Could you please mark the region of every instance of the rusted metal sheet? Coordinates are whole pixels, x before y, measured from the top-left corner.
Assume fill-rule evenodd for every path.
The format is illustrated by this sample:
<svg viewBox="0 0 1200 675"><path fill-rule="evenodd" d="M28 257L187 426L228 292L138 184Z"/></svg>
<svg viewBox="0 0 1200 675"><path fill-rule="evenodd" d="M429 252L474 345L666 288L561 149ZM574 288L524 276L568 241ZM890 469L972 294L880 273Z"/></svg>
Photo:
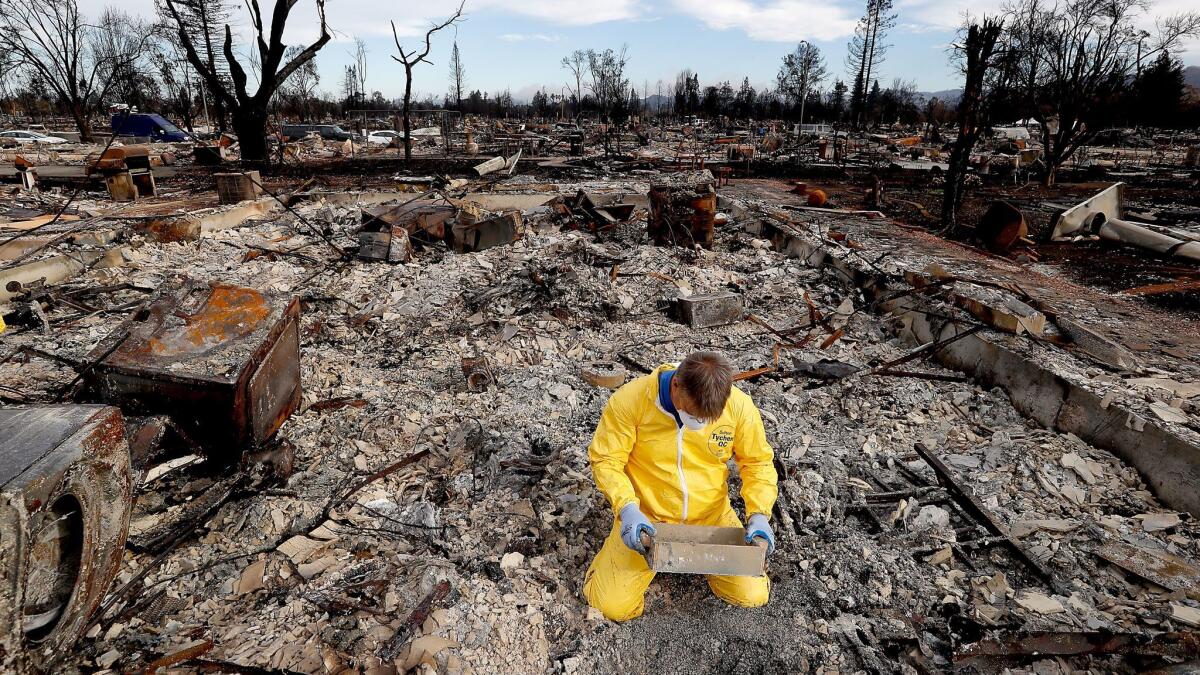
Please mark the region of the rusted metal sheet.
<svg viewBox="0 0 1200 675"><path fill-rule="evenodd" d="M765 572L766 549L764 545L749 544L745 540L745 532L742 528L673 524L655 524L656 533L647 546L647 564L654 572L727 575L738 576L762 576Z"/></svg>
<svg viewBox="0 0 1200 675"><path fill-rule="evenodd" d="M450 234L450 245L456 252L463 253L475 252L515 242L524 235L524 226L521 212L513 210L491 218L476 221L464 217L464 212L460 211L459 217L453 224Z"/></svg>
<svg viewBox="0 0 1200 675"><path fill-rule="evenodd" d="M129 454L121 411L114 407L94 405L64 405L0 409L0 639L0 669L4 672L53 671L52 664L73 644L100 603L119 568L128 530L132 489Z"/></svg>
<svg viewBox="0 0 1200 675"><path fill-rule="evenodd" d="M1097 556L1145 580L1172 591L1182 591L1195 595L1200 595L1200 568L1196 563L1174 555L1164 550L1139 547L1118 541L1112 541L1096 551Z"/></svg>
<svg viewBox="0 0 1200 675"><path fill-rule="evenodd" d="M88 377L97 396L104 402L120 406L130 414L165 414L215 459L233 462L247 447L261 445L270 438L299 405L301 390L299 371L299 301L266 294L253 289L217 284L211 286L190 282L166 291L146 308L135 314L95 348L89 359L99 362Z"/></svg>

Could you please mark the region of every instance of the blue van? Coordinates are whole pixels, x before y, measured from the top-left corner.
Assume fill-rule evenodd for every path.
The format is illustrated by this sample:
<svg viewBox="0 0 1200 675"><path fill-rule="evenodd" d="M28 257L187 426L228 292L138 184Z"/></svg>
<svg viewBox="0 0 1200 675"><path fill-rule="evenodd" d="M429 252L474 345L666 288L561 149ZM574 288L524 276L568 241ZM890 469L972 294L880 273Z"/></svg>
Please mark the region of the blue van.
<svg viewBox="0 0 1200 675"><path fill-rule="evenodd" d="M149 137L152 142L182 142L192 140L191 136L158 114L148 113L131 113L127 115L120 113L113 115L111 119L112 131L114 136L128 136Z"/></svg>

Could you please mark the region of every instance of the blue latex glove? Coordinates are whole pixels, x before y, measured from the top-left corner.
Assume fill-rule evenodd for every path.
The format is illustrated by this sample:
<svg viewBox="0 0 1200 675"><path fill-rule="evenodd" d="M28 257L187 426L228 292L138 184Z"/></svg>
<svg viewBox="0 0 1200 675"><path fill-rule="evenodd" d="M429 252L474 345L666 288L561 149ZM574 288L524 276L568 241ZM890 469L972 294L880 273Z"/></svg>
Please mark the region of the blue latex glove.
<svg viewBox="0 0 1200 675"><path fill-rule="evenodd" d="M762 538L768 545L767 555L770 555L775 550L775 538L767 516L760 514L754 514L750 516L748 523L745 528L746 534L745 541L752 544L755 537Z"/></svg>
<svg viewBox="0 0 1200 675"><path fill-rule="evenodd" d="M630 503L621 509L619 516L621 524L621 537L623 542L629 549L642 554L647 553L642 544L640 535L644 532L652 536L656 535L656 530L640 509L637 503Z"/></svg>

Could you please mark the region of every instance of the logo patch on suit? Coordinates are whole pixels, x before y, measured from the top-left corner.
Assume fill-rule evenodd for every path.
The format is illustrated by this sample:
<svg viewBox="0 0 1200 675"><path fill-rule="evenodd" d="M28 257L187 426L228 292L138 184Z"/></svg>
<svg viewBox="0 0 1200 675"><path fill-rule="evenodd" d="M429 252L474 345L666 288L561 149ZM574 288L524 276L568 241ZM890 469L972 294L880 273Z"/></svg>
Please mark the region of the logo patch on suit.
<svg viewBox="0 0 1200 675"><path fill-rule="evenodd" d="M723 425L714 430L710 435L707 446L710 452L719 459L728 457L731 453L732 444L734 439L734 427L731 425Z"/></svg>

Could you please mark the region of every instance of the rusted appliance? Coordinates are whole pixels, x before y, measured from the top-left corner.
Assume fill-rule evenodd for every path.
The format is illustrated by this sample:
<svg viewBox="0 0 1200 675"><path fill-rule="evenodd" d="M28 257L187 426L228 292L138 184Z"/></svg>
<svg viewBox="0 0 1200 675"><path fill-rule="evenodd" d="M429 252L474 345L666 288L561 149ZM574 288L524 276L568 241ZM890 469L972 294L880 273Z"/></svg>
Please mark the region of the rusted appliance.
<svg viewBox="0 0 1200 675"><path fill-rule="evenodd" d="M268 441L300 403L301 389L299 371L299 300L266 294L253 289L220 284L208 285L190 281L166 291L144 309L135 314L96 347L89 360L97 364L91 371L90 384L101 401L119 406L129 414L165 414L189 436L199 443L219 465L232 465L248 449Z"/></svg>
<svg viewBox="0 0 1200 675"><path fill-rule="evenodd" d="M0 672L54 672L54 662L65 653L85 629L118 570L127 536L131 504L132 479L122 414L117 408L95 404L0 408Z"/></svg>
<svg viewBox="0 0 1200 675"><path fill-rule="evenodd" d="M103 176L112 200L119 202L135 201L140 198L156 196L156 185L151 167L150 150L147 146L137 145L108 147L98 156L89 157L87 163L87 175L99 174Z"/></svg>
<svg viewBox="0 0 1200 675"><path fill-rule="evenodd" d="M988 248L995 252L1002 253L1008 251L1019 241L1028 235L1028 227L1022 212L1010 203L1000 200L992 202L983 215L977 228L977 236Z"/></svg>
<svg viewBox="0 0 1200 675"><path fill-rule="evenodd" d="M714 176L709 170L664 175L651 184L649 193L650 211L648 223L649 234L656 245L664 246L669 245L712 247L717 201Z"/></svg>

